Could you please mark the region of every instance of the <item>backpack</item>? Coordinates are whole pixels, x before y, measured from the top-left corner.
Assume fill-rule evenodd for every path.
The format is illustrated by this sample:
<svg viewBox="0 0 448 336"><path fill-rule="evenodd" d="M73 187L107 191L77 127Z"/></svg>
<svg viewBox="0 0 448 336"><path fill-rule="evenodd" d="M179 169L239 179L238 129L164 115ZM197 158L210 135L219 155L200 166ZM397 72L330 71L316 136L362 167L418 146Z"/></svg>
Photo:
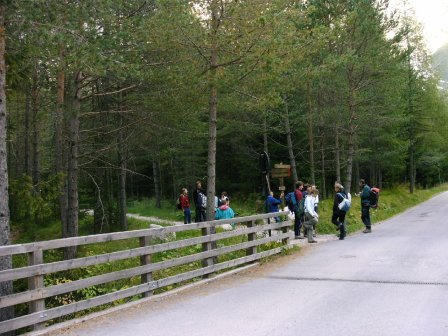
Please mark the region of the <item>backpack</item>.
<svg viewBox="0 0 448 336"><path fill-rule="evenodd" d="M295 192L290 192L285 196L285 200L288 207L290 211L295 211L297 206L297 202L295 194Z"/></svg>
<svg viewBox="0 0 448 336"><path fill-rule="evenodd" d="M343 198L343 200L338 204L338 208L342 211L347 212L350 210L351 206L351 196L349 192L345 197L344 194L340 193L337 194Z"/></svg>
<svg viewBox="0 0 448 336"><path fill-rule="evenodd" d="M371 188L369 197L370 207L375 209L378 208L379 195L380 189L378 188Z"/></svg>
<svg viewBox="0 0 448 336"><path fill-rule="evenodd" d="M182 208L181 199L180 201L181 197L182 196L179 196L176 203L176 208L179 210L183 209Z"/></svg>
<svg viewBox="0 0 448 336"><path fill-rule="evenodd" d="M206 209L207 205L207 198L202 192L198 192L198 207L202 209Z"/></svg>
<svg viewBox="0 0 448 336"><path fill-rule="evenodd" d="M304 214L305 210L305 198L307 197L302 197L302 199L298 202L297 207L297 211L299 215L300 216Z"/></svg>

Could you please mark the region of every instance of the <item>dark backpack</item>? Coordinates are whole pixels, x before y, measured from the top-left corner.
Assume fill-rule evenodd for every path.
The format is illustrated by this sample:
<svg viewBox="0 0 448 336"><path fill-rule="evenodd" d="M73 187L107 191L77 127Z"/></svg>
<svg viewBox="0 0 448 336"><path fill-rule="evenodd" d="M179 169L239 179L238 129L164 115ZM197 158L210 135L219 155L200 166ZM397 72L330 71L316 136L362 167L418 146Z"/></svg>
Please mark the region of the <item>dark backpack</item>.
<svg viewBox="0 0 448 336"><path fill-rule="evenodd" d="M176 208L179 210L183 209L182 208L181 200L181 196L179 196L176 203Z"/></svg>
<svg viewBox="0 0 448 336"><path fill-rule="evenodd" d="M305 204L304 206L305 201L305 197L301 197L303 198L297 203L297 211L299 215L300 216L304 214L305 210Z"/></svg>
<svg viewBox="0 0 448 336"><path fill-rule="evenodd" d="M378 208L378 204L379 198L380 189L378 188L371 188L369 197L370 207L375 209Z"/></svg>
<svg viewBox="0 0 448 336"><path fill-rule="evenodd" d="M295 194L295 192L290 192L285 196L285 200L288 207L290 211L296 211L297 205L297 200Z"/></svg>

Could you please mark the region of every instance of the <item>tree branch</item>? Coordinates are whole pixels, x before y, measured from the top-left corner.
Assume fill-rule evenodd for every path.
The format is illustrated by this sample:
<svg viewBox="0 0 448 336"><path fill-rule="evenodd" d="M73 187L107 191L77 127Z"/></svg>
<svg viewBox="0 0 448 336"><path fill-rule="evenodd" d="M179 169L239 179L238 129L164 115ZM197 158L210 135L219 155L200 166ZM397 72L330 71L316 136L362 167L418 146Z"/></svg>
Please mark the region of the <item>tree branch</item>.
<svg viewBox="0 0 448 336"><path fill-rule="evenodd" d="M80 100L84 100L88 98L100 96L106 96L115 94L126 91L130 90L140 85L137 84L135 84L115 91L100 93L94 93L90 95L81 97Z"/></svg>

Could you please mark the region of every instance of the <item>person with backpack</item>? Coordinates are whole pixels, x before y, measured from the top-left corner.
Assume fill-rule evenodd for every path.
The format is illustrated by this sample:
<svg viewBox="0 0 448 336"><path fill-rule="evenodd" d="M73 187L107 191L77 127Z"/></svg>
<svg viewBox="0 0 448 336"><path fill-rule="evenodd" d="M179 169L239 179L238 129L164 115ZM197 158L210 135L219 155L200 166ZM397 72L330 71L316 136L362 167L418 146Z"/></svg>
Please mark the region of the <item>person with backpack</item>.
<svg viewBox="0 0 448 336"><path fill-rule="evenodd" d="M341 183L336 182L334 188L336 193L334 198L332 218L331 220L334 225L336 225L336 230L339 230L340 234L339 235L339 240L343 240L346 236L346 228L345 221L346 211L341 209L340 205L347 197L347 196Z"/></svg>
<svg viewBox="0 0 448 336"><path fill-rule="evenodd" d="M306 199L311 189L311 185L307 184L309 183L304 183L302 191L303 201L304 207L304 211L305 209L305 205ZM303 237L306 238L307 236L307 228L302 224L306 221L305 212L305 211L302 213L301 220L303 232Z"/></svg>
<svg viewBox="0 0 448 336"><path fill-rule="evenodd" d="M313 232L315 227L318 222L319 217L315 210L315 201L318 194L318 190L313 186L308 189L307 193L307 197L305 199L304 208L305 220L303 225L306 230L308 239L308 243L317 243L317 241L313 239Z"/></svg>
<svg viewBox="0 0 448 336"><path fill-rule="evenodd" d="M366 179L361 179L359 183L359 185L361 189L360 198L361 196L361 218L365 226L365 230L363 230L363 233L372 233L371 229L370 212L369 214L370 208L370 188L367 184L365 180Z"/></svg>
<svg viewBox="0 0 448 336"><path fill-rule="evenodd" d="M294 217L295 215L294 223L294 227L295 239L302 239L306 238L300 235L302 224L302 217L304 213L304 199L302 191L304 186L303 182L298 180L295 184L295 187L294 194L296 201L296 205L294 211Z"/></svg>
<svg viewBox="0 0 448 336"><path fill-rule="evenodd" d="M196 188L193 193L193 199L195 206L195 222L202 222L206 220L206 199L205 192L202 188L202 184L200 180L196 181Z"/></svg>
<svg viewBox="0 0 448 336"><path fill-rule="evenodd" d="M318 213L319 199L319 194L317 194L315 198L315 203L314 210L317 214ZM317 235L316 227L314 224L313 231L313 237L316 237ZM317 189L317 188L315 185L314 187Z"/></svg>
<svg viewBox="0 0 448 336"><path fill-rule="evenodd" d="M184 213L184 224L190 224L191 222L190 202L188 195L188 191L186 188L182 188L181 190L181 194L179 198L179 200L180 206Z"/></svg>

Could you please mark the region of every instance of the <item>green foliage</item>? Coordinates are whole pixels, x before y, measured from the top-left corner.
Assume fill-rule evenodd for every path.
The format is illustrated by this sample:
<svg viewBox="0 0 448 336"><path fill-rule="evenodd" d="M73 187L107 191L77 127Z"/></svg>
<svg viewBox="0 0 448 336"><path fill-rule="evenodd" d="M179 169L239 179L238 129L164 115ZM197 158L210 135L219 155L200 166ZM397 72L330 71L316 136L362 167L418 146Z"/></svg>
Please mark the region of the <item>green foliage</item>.
<svg viewBox="0 0 448 336"><path fill-rule="evenodd" d="M57 201L62 180L62 175L50 175L47 180L40 181L37 185L33 185L31 177L24 175L20 178L10 180L10 200L11 216L12 220L20 222L35 221L36 224L41 224L56 217L58 211L56 207Z"/></svg>
<svg viewBox="0 0 448 336"><path fill-rule="evenodd" d="M167 220L176 221L183 221L183 212L177 209L176 206L175 201L165 200L161 202L161 208L157 208L155 199L151 199L143 198L145 199L131 201L130 205L128 208L129 213L139 214L143 216L150 217L162 218ZM192 204L192 210L194 207Z"/></svg>
<svg viewBox="0 0 448 336"><path fill-rule="evenodd" d="M414 194L409 194L407 186L401 185L380 192L379 209L371 209L370 212L372 223L378 223L402 212L407 209L427 200L436 194L448 189L448 185L445 184L435 188L429 189L417 189ZM336 233L336 228L331 222L333 202L332 198L319 202L319 223L316 230L320 234ZM346 223L348 227L348 232L352 233L364 228L361 218L361 211L360 198L352 195L352 206L346 217Z"/></svg>

